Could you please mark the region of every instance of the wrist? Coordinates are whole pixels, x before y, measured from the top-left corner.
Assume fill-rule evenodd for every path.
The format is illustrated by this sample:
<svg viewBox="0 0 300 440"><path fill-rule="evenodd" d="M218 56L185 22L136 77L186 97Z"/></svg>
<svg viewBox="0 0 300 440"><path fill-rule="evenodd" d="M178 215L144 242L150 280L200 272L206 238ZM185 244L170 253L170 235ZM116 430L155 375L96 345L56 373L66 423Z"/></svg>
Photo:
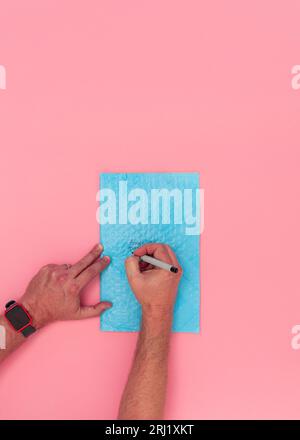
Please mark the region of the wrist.
<svg viewBox="0 0 300 440"><path fill-rule="evenodd" d="M33 306L29 303L26 301L22 301L21 299L20 304L26 309L30 316L32 321L32 325L35 329L39 329L43 327L44 325L37 312L34 306Z"/></svg>
<svg viewBox="0 0 300 440"><path fill-rule="evenodd" d="M142 311L143 319L146 319L152 321L164 322L165 321L172 321L173 315L173 305L154 305L149 304L145 305L142 305Z"/></svg>
<svg viewBox="0 0 300 440"><path fill-rule="evenodd" d="M161 337L166 336L170 334L172 328L173 314L173 307L158 306L142 306L142 324L141 329L143 334L151 338Z"/></svg>
<svg viewBox="0 0 300 440"><path fill-rule="evenodd" d="M5 307L5 311L3 317L5 324L5 328L7 331L8 338L10 341L10 345L12 345L20 339L26 338L35 332L36 328L34 327L32 318L29 312L23 304L14 300L11 300L6 303Z"/></svg>

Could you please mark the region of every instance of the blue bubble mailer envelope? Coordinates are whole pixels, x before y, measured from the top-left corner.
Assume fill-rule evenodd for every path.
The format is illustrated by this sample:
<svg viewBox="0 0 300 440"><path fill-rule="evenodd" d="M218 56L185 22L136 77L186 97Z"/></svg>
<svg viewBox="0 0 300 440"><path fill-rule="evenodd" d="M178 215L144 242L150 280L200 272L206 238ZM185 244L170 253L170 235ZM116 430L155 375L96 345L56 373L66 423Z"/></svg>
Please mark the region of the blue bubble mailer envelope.
<svg viewBox="0 0 300 440"><path fill-rule="evenodd" d="M111 262L109 266L101 275L101 300L111 301L114 306L101 316L101 331L138 331L140 327L141 313L140 306L131 290L127 280L124 264L126 258L131 255L132 251L143 244L149 242L159 242L169 244L175 252L183 270L183 275L180 283L174 312L173 331L199 333L200 323L200 233L199 219L200 215L199 188L199 173L101 173L100 178L100 204L97 215L100 226L100 239L104 246L104 254L111 256Z"/></svg>

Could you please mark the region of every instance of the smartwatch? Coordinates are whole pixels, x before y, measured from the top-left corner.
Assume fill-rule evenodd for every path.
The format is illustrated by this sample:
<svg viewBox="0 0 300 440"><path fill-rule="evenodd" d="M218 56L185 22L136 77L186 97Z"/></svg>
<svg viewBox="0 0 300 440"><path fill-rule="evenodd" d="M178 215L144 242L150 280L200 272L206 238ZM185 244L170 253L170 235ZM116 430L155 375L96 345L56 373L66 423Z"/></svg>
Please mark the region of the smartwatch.
<svg viewBox="0 0 300 440"><path fill-rule="evenodd" d="M5 307L6 308L5 313L6 318L9 322L16 332L21 333L26 337L30 336L30 335L36 331L32 324L32 318L27 310L22 305L17 303L16 301L12 300L7 303Z"/></svg>

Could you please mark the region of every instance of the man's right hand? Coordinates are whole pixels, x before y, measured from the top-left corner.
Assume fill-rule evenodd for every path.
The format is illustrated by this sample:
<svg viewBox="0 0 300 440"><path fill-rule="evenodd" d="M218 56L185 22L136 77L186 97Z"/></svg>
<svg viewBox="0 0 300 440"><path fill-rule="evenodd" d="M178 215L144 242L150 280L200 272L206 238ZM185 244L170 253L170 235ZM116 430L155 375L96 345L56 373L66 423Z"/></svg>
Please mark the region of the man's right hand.
<svg viewBox="0 0 300 440"><path fill-rule="evenodd" d="M152 243L143 246L136 250L126 261L126 271L130 285L137 299L142 304L142 317L141 328L133 363L120 405L119 414L119 419L147 420L162 419L166 392L168 369L168 352L173 316L173 308L175 301L182 270L173 251L168 245ZM140 262L140 257L146 254L177 267L179 272L175 273Z"/></svg>
<svg viewBox="0 0 300 440"><path fill-rule="evenodd" d="M146 244L134 251L133 255L126 259L125 263L128 280L132 290L144 311L161 311L172 310L175 302L179 282L182 275L182 269L180 266L175 254L168 245L157 243ZM178 268L178 274L140 262L139 257L146 254L175 266Z"/></svg>

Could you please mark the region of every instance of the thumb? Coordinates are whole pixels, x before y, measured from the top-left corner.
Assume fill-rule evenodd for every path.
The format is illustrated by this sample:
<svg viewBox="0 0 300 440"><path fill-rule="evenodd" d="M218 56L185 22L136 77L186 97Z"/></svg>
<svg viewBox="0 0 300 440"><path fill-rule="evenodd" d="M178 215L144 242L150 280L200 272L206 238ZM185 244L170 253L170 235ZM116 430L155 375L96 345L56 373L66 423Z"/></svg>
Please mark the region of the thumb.
<svg viewBox="0 0 300 440"><path fill-rule="evenodd" d="M106 310L112 307L112 303L104 301L94 305L88 306L81 306L79 313L78 319L85 319L99 316L101 314Z"/></svg>
<svg viewBox="0 0 300 440"><path fill-rule="evenodd" d="M125 261L125 267L128 279L131 279L141 274L139 266L139 257L133 256L129 256Z"/></svg>

